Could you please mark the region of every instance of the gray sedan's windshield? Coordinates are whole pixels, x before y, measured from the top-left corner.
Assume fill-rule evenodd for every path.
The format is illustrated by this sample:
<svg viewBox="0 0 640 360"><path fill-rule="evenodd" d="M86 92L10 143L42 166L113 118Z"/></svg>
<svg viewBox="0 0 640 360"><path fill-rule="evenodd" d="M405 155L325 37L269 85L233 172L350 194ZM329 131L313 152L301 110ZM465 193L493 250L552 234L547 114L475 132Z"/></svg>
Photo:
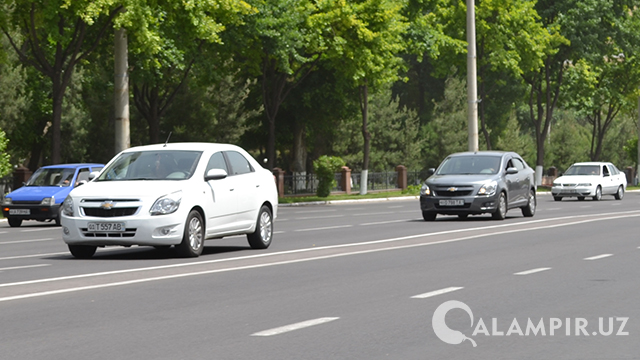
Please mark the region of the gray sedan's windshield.
<svg viewBox="0 0 640 360"><path fill-rule="evenodd" d="M465 175L488 174L497 174L500 168L501 157L497 156L453 156L455 157L450 157L444 160L442 164L438 169L436 173L438 175Z"/></svg>
<svg viewBox="0 0 640 360"><path fill-rule="evenodd" d="M122 154L104 170L100 174L96 181L146 180L181 180L190 178L194 172L201 154L199 151L186 151L163 150L159 151L147 151L126 153Z"/></svg>

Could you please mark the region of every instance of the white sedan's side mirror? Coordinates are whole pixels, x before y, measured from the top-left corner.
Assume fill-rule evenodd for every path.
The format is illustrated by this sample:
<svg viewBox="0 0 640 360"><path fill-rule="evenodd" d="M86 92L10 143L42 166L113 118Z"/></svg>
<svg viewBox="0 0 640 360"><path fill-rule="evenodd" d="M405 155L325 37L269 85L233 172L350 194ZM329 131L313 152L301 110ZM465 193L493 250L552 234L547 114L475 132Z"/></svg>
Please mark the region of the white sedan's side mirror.
<svg viewBox="0 0 640 360"><path fill-rule="evenodd" d="M210 169L206 174L204 178L205 181L216 180L223 179L227 177L228 175L226 171L222 169L218 169L214 168L215 169Z"/></svg>

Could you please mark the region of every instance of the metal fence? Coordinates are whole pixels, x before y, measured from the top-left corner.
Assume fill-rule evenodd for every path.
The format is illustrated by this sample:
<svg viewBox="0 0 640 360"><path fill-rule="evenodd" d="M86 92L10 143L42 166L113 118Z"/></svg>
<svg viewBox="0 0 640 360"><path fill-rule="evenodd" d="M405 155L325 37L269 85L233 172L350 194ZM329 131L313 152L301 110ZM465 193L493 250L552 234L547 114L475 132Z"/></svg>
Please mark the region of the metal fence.
<svg viewBox="0 0 640 360"><path fill-rule="evenodd" d="M13 177L11 176L5 176L7 177L0 178L0 205L4 200L5 195L12 191L13 181Z"/></svg>
<svg viewBox="0 0 640 360"><path fill-rule="evenodd" d="M317 193L318 181L315 174L296 173L298 174L292 174L284 175L284 195L308 195ZM398 189L398 172L394 171L388 171L386 172L369 172L367 178L367 191L381 191ZM407 171L407 185L420 185L428 176L427 171ZM361 172L352 172L350 181L351 183L351 190L355 193L360 191L361 185ZM346 191L340 187L342 175L341 173L335 173L336 184L331 191Z"/></svg>

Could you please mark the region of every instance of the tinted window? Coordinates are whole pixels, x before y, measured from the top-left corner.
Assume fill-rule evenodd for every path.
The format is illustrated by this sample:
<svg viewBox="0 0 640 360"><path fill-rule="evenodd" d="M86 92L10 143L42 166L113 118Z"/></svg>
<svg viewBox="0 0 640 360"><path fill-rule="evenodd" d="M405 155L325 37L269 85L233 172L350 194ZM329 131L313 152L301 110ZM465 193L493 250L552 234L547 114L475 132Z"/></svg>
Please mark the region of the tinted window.
<svg viewBox="0 0 640 360"><path fill-rule="evenodd" d="M209 160L207 166L205 173L206 174L209 170L214 169L220 169L224 170L228 173L229 173L223 154L219 152L212 155Z"/></svg>
<svg viewBox="0 0 640 360"><path fill-rule="evenodd" d="M241 154L237 152L233 151L227 151L226 154L231 166L232 174L230 175L238 175L252 172L253 169L247 159Z"/></svg>
<svg viewBox="0 0 640 360"><path fill-rule="evenodd" d="M436 173L438 175L467 174L496 174L500 168L501 157L495 156L472 156L456 156L445 159L442 164L438 169Z"/></svg>

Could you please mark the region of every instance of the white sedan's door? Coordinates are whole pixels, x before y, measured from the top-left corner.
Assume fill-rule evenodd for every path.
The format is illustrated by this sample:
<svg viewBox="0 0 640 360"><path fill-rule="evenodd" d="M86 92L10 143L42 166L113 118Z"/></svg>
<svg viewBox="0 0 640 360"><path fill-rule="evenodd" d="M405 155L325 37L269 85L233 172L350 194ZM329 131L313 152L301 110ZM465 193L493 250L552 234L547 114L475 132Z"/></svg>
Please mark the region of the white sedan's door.
<svg viewBox="0 0 640 360"><path fill-rule="evenodd" d="M234 151L226 151L225 154L230 165L230 179L232 179L237 191L237 220L240 228L247 229L256 222L259 203L258 193L260 185L258 175L247 159L241 153Z"/></svg>
<svg viewBox="0 0 640 360"><path fill-rule="evenodd" d="M617 190L618 185L618 181L617 177L613 174L612 170L606 165L602 165L603 180L602 181L602 190L603 194L614 194Z"/></svg>
<svg viewBox="0 0 640 360"><path fill-rule="evenodd" d="M232 177L227 177L223 179L203 181L202 187L203 191L203 205L206 216L207 237L213 237L216 235L232 231L237 229L238 225L236 217L238 208L237 203L237 185ZM222 169L228 172L228 168L222 152L218 152L213 154L209 160L205 173L212 169Z"/></svg>

